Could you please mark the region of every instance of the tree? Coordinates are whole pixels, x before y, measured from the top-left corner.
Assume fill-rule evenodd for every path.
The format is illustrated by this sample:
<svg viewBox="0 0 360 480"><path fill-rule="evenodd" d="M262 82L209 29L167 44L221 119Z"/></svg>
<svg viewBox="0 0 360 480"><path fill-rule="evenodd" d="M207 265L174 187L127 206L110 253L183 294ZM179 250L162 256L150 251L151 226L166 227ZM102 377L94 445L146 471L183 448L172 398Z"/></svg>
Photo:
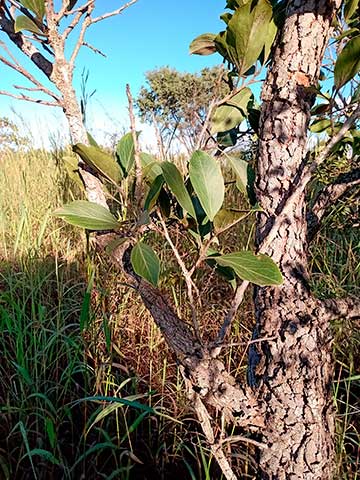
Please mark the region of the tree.
<svg viewBox="0 0 360 480"><path fill-rule="evenodd" d="M15 151L19 149L23 149L29 146L29 139L21 135L18 127L10 119L6 117L2 117L0 120L0 156L6 152L11 151Z"/></svg>
<svg viewBox="0 0 360 480"><path fill-rule="evenodd" d="M157 129L162 150L165 155L174 139L178 140L186 149L189 154L197 147L205 147L211 137L210 132L202 138L202 145L197 145L200 134L205 124L210 105L223 97L231 91L224 81L225 71L222 67L205 68L198 74L182 73L168 66L146 73L147 87L143 86L140 91L136 102L140 118L152 125Z"/></svg>
<svg viewBox="0 0 360 480"><path fill-rule="evenodd" d="M256 256L252 251L230 252L208 250L221 241L221 232L240 221L245 213L223 207L226 190L220 166L215 157L201 151L194 152L190 159L185 180L174 164L168 162L158 163L154 157L142 154L144 180L149 184L142 211L134 208L135 220L130 221L119 211L116 219L105 205L81 201L66 206L57 213L69 222L94 231L94 241L99 249L110 254L112 262L123 270L126 280L139 294L181 366L188 393L212 452L227 479L237 479L222 447L235 441L253 443L259 450L259 479L305 479L330 480L333 476L334 444L334 411L331 398L332 362L330 320L337 317L360 318L360 301L355 298L319 300L310 292L307 253L309 243L328 206L359 183L358 156L358 121L360 112L357 91L352 92L349 83L359 71L358 38L359 30L358 1L292 0L271 3L267 0L248 1L228 0L227 5L230 11L222 16L227 27L219 35L203 34L192 43L190 51L199 53L219 51L229 64L231 75L246 79L253 74L255 65L269 65L263 88L260 122L256 123L255 106L247 90L250 81L239 84L224 104L214 105L215 111L208 121L233 128L246 115L259 137L255 183L256 203L249 197L248 215L256 213ZM200 298L194 274L204 263L224 274L234 283L235 276L244 280L236 286L234 298L217 337L212 343L205 343L199 327L197 307ZM254 303L256 322L249 359L249 384L238 383L227 371L219 356L233 320L250 283L256 284ZM143 239L154 232L161 235L168 241L186 283L192 317L189 322L180 319L167 297L158 287L160 263L154 251ZM136 136L134 132L121 140L117 150L119 165L92 147L76 146L83 161L94 168L105 182L121 185L122 178L129 177L136 153ZM350 169L321 191L310 206L307 201L306 190L319 168L348 151ZM336 37L340 45L334 71L334 90L328 96L319 89L320 68L332 37ZM192 265L188 266L172 239L173 224L180 231L190 231L198 250ZM251 168L243 159L225 152L224 157L232 167L240 190L251 193ZM313 131L326 130L330 140L320 139L319 149L308 151L305 145L312 113L316 117L311 126ZM221 414L221 425L216 426L214 411ZM313 104L317 95L325 100L322 106ZM240 433L226 438L226 433L235 428ZM345 33L341 32L344 20L351 28Z"/></svg>
<svg viewBox="0 0 360 480"><path fill-rule="evenodd" d="M45 105L59 107L63 110L69 126L72 142L89 144L80 106L73 85L73 74L76 60L81 48L85 46L99 53L99 51L85 41L85 36L89 27L99 22L120 14L138 0L131 0L113 11L96 15L96 0L92 0L79 5L79 0L62 0L58 9L52 0L9 0L0 2L0 30L5 36L8 42L18 48L42 73L56 89L51 91L37 76L32 75L13 55L5 43L1 42L3 53L0 57L0 62L17 72L29 82L27 86L13 86L22 93L11 92L0 90L0 94L27 101ZM106 199L96 175L79 160L79 170L89 198L106 206ZM69 56L67 52L67 47L70 43L69 39L76 34L77 38ZM40 97L34 99L34 92Z"/></svg>

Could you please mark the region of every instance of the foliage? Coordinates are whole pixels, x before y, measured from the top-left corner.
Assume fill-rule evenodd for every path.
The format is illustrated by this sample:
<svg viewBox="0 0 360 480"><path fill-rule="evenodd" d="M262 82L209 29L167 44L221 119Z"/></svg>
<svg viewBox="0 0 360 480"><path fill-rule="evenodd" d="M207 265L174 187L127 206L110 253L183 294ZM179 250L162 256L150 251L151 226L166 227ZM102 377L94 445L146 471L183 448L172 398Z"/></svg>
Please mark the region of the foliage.
<svg viewBox="0 0 360 480"><path fill-rule="evenodd" d="M227 196L220 162L204 151L195 151L187 163L186 181L173 162L160 162L148 155L143 156L146 160L143 164L143 176L148 183L147 194L143 203L143 212L138 215L137 226L142 228L143 224L151 225L150 229L159 229L162 218L160 212L164 214L169 225L175 222L186 226L191 236L196 239L199 250L199 265L206 260L201 253L205 242L209 248L212 243L220 245L220 250L226 248L226 244L221 245L217 236L218 232L223 232L231 228L244 218L244 215L231 215L231 210L225 215L226 210L222 209L221 220L218 215L223 206ZM213 257L217 264L230 267L239 278L261 285L278 285L282 278L279 269L269 257L255 255L246 251L234 253L232 258L229 254ZM59 209L54 213L70 224L91 230L121 230L123 226L129 229L126 221L118 221L106 208L86 201L78 200ZM156 287L159 280L160 262L157 256L150 246L141 241L132 248L131 261L135 272ZM111 165L114 160L112 156L104 152L98 147L87 147L83 145L75 145L73 149L79 152L84 162L101 173L104 180L114 185L114 177L105 173L108 164L98 162L104 159ZM120 160L127 177L118 182L119 191L126 190L124 182L133 181L131 176L134 165L132 160L134 153L132 136L127 132L120 140L116 150L116 155ZM238 190L247 199L247 187L251 191L252 171L245 160L236 161L233 155L223 159L239 178L237 182ZM161 174L149 176L149 166L160 169ZM120 209L117 213L118 218L124 217L123 213ZM163 233L166 237L167 227L163 222ZM135 225L134 234L141 238L140 228L137 234ZM250 206L249 214L257 211ZM246 165L240 171L241 161ZM130 196L129 200L134 203L135 199Z"/></svg>
<svg viewBox="0 0 360 480"><path fill-rule="evenodd" d="M140 118L144 121L157 126L167 151L172 141L176 138L190 153L193 149L206 119L210 103L215 100L223 98L231 90L223 80L224 72L221 67L216 67L203 69L199 74L183 73L168 67L164 67L157 70L151 71L146 74L147 85L141 88L136 102Z"/></svg>
<svg viewBox="0 0 360 480"><path fill-rule="evenodd" d="M14 151L23 149L28 146L30 142L29 139L22 135L18 126L12 121L6 117L2 117L0 120L0 154L9 151Z"/></svg>

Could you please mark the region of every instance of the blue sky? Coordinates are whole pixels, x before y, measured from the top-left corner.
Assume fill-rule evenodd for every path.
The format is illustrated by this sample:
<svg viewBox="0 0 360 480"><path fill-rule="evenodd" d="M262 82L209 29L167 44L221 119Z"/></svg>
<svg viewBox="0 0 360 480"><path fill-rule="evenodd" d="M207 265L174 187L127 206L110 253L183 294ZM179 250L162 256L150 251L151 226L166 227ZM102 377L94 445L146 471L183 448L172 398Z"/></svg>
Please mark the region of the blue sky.
<svg viewBox="0 0 360 480"><path fill-rule="evenodd" d="M75 84L78 91L82 72L84 68L89 70L88 91L96 89L96 93L92 99L89 111L89 123L93 130L103 127L117 129L127 127L125 84L129 83L135 97L145 80L144 73L155 68L167 65L183 71L198 71L205 67L221 63L221 57L217 55L202 57L189 55L188 46L192 39L202 33L219 31L224 27L218 16L224 11L225 0L140 0L128 9L123 14L92 26L88 31L86 40L106 54L107 58L95 54L84 47L78 58L75 74ZM44 128L40 124L56 128L62 124L62 115L59 109L51 111L50 107L39 106L0 96L0 115L14 116L12 107L34 126L43 132ZM10 90L13 83L21 83L21 79L0 63L0 89ZM98 12L111 11L124 3L116 0L98 0Z"/></svg>

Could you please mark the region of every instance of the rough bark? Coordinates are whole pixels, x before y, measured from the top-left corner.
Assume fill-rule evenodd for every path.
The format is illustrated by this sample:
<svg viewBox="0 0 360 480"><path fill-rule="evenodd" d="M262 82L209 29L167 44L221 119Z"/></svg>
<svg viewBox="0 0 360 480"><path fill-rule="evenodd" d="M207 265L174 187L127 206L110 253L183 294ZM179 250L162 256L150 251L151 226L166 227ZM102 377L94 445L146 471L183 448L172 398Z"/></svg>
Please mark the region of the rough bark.
<svg viewBox="0 0 360 480"><path fill-rule="evenodd" d="M260 453L260 478L282 480L289 479L328 480L332 477L334 446L334 419L331 395L332 367L331 354L331 338L327 316L320 316L319 304L310 294L307 282L307 231L305 193L293 203L266 252L281 268L284 278L284 284L278 288L260 288L256 290L255 303L257 324L254 336L278 338L274 342L253 346L250 357L249 380L259 398L266 406L261 440L270 447ZM291 193L292 182L301 172L306 151L306 139L313 98L307 87L316 85L323 56L329 37L332 19L340 2L311 0L305 1L292 0L288 2L286 18L263 89L259 153L257 169L257 198L265 213L258 218L257 243L261 243L282 206Z"/></svg>

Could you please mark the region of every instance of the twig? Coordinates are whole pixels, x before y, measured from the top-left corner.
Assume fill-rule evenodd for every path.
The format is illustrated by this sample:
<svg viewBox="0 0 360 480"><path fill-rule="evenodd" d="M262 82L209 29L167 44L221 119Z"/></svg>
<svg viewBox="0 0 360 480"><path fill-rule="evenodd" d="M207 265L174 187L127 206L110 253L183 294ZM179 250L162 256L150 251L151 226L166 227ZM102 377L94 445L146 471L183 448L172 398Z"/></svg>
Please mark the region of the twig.
<svg viewBox="0 0 360 480"><path fill-rule="evenodd" d="M41 91L45 94L53 98L57 102L58 102L60 107L60 98L53 92L46 87L41 83L31 74L19 64L17 60L12 54L4 43L0 40L0 46L9 56L11 58L12 62L6 58L0 55L0 62L4 63L5 65L19 73L32 83L37 86L37 91ZM21 87L15 86L15 88L23 88L25 91L30 89L27 87Z"/></svg>
<svg viewBox="0 0 360 480"><path fill-rule="evenodd" d="M0 95L8 96L13 98L43 105L57 107L61 107L61 105L57 102L52 102L40 99L35 99L26 95L22 94L21 95L17 95L7 91L1 90L0 91Z"/></svg>
<svg viewBox="0 0 360 480"><path fill-rule="evenodd" d="M192 317L192 321L194 329L197 339L201 345L201 339L198 321L197 322L197 317L194 298L193 293L193 289L199 298L199 292L191 277L191 273L190 272L185 265L181 257L179 252L174 244L171 239L169 232L159 209L157 209L157 214L161 224L163 231L163 233L173 252L179 266L181 270L187 286L187 292L189 300Z"/></svg>
<svg viewBox="0 0 360 480"><path fill-rule="evenodd" d="M194 408L207 441L209 443L211 451L214 456L224 475L227 480L238 480L232 469L221 447L221 443L215 443L215 440L213 430L211 426L210 418L211 418L204 404L200 398L196 393L195 396Z"/></svg>
<svg viewBox="0 0 360 480"><path fill-rule="evenodd" d="M141 187L142 183L142 171L140 153L139 145L137 136L135 118L133 104L133 100L129 84L126 84L126 93L128 100L128 107L131 129L134 146L135 170L135 190L134 188L135 196L135 201L139 209L142 201L142 191Z"/></svg>
<svg viewBox="0 0 360 480"><path fill-rule="evenodd" d="M69 61L70 66L73 67L74 65L75 60L80 50L83 45L85 34L88 27L90 26L91 22L91 14L94 8L94 4L92 2L87 8L86 12L86 16L82 23L79 35Z"/></svg>
<svg viewBox="0 0 360 480"><path fill-rule="evenodd" d="M106 13L95 18L91 20L91 24L93 24L103 20L120 14L126 9L137 2L137 0L131 0L116 10Z"/></svg>
<svg viewBox="0 0 360 480"><path fill-rule="evenodd" d="M93 52L102 56L105 58L106 58L106 54L100 50L90 44L86 42L83 42L83 46L84 46L88 48L93 51Z"/></svg>

